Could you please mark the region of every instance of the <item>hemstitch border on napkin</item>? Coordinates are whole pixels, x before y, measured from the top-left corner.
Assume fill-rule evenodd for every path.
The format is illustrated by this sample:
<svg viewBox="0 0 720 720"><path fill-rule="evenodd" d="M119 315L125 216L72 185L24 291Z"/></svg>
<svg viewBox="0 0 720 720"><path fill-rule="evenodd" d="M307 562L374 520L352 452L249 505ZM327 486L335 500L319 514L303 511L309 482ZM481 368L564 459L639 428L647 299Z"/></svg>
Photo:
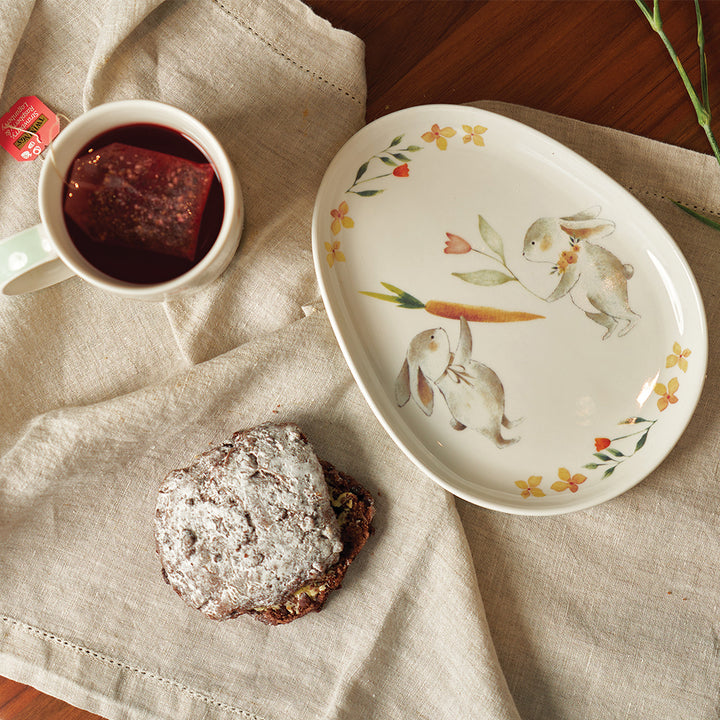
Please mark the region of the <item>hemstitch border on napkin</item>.
<svg viewBox="0 0 720 720"><path fill-rule="evenodd" d="M164 677L148 670L134 666L91 649L64 639L50 632L5 615L0 615L0 621L43 640L47 640L80 654L88 656L105 664L122 670L129 671L158 683L181 691L193 698L213 707L232 713L248 720L265 720L264 718L248 711L215 699L176 680Z"/></svg>
<svg viewBox="0 0 720 720"><path fill-rule="evenodd" d="M626 185L625 188L630 192L636 195L640 194L653 197L658 199L672 201L670 202L680 201L660 191L647 190L647 189L635 187L631 185ZM691 201L682 201L682 204L692 209L697 211L711 214L716 216L720 216L720 212L714 208L708 207L704 205L699 205Z"/></svg>
<svg viewBox="0 0 720 720"><path fill-rule="evenodd" d="M310 76L342 93L353 101L362 106L364 102L347 90L307 67L297 61L275 45L274 43L259 32L249 24L240 16L228 7L220 0L211 0L214 4L238 24L278 55L289 62L300 70L310 75Z"/></svg>

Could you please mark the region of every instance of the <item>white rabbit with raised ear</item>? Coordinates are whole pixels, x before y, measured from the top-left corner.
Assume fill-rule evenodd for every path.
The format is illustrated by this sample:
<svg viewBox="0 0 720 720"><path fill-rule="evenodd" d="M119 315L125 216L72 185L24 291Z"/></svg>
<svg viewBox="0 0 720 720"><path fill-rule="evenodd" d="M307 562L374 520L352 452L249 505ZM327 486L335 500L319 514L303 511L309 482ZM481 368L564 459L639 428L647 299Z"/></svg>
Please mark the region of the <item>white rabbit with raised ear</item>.
<svg viewBox="0 0 720 720"><path fill-rule="evenodd" d="M417 334L410 342L404 362L395 384L396 401L401 408L412 398L427 416L432 415L434 404L434 388L438 389L444 398L453 418L453 426L457 431L469 427L490 438L500 449L516 442L519 438L506 439L502 434L502 427L511 428L520 421L510 422L506 416L504 408L505 401L503 385L495 372L488 367L471 359L472 339L467 321L461 316L459 339L455 353L451 353L448 335L443 328L430 329Z"/></svg>
<svg viewBox="0 0 720 720"><path fill-rule="evenodd" d="M617 336L627 335L641 317L629 307L627 281L633 276L634 270L631 265L622 263L612 252L590 241L605 237L614 231L615 223L598 217L601 208L595 207L570 217L547 217L536 220L526 232L522 255L529 261L553 264L560 275L560 282L546 300L552 302L568 294L574 304L584 311L588 318L606 328L603 339L609 337L622 322Z"/></svg>

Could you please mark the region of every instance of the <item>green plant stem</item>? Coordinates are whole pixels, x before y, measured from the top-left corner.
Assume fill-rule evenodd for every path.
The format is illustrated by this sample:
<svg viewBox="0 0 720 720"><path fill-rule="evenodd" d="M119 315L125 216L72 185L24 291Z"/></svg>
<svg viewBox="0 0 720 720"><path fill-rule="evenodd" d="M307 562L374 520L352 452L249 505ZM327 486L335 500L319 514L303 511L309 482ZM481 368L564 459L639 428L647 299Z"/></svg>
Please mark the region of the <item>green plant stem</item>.
<svg viewBox="0 0 720 720"><path fill-rule="evenodd" d="M478 249L471 247L472 251L489 258L498 263L504 268L511 277L513 281L515 281L525 290L540 300L547 301L547 298L543 297L524 284L508 266L502 259Z"/></svg>
<svg viewBox="0 0 720 720"><path fill-rule="evenodd" d="M653 30L658 34L666 48L680 76L696 112L699 124L705 132L714 156L720 165L720 149L711 128L711 112L708 95L707 67L702 19L699 4L699 0L695 0L696 15L698 31L697 36L700 58L701 85L702 100L698 95L668 37L663 29L658 0L654 0L652 13L643 0L634 0L645 16Z"/></svg>
<svg viewBox="0 0 720 720"><path fill-rule="evenodd" d="M680 209L700 221L716 230L720 230L720 223L704 215L689 207L688 207L677 201L673 200L672 202Z"/></svg>
<svg viewBox="0 0 720 720"><path fill-rule="evenodd" d="M613 442L646 433L651 427L655 424L656 420L650 421L645 421L650 423L648 427L639 430L631 433L613 438L612 441Z"/></svg>
<svg viewBox="0 0 720 720"><path fill-rule="evenodd" d="M357 187L359 185L367 182L371 182L378 179L392 175L392 172L388 172L380 175L360 180L354 183L349 189L345 191L346 193L353 192L353 188Z"/></svg>

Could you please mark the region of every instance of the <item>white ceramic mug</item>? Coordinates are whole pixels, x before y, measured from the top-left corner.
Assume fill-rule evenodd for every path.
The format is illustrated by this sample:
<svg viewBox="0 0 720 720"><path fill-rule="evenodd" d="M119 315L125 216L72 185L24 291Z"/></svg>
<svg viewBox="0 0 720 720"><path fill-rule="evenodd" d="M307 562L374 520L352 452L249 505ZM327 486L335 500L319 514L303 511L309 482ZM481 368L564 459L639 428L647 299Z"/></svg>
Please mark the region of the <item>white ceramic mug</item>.
<svg viewBox="0 0 720 720"><path fill-rule="evenodd" d="M166 104L143 100L129 100L108 103L93 108L70 123L54 140L42 167L38 187L38 194L41 223L0 242L0 293L12 295L35 291L76 275L104 290L126 297L150 300L164 300L203 286L214 280L224 271L237 249L243 225L244 211L241 189L235 170L221 145L207 127L186 112ZM213 165L221 184L224 198L224 213L220 230L208 253L185 273L166 281L153 284L138 284L116 279L100 271L87 261L75 246L67 230L63 214L63 200L67 173L75 157L93 138L112 129L135 124L150 124L163 126L180 132L198 146Z"/></svg>

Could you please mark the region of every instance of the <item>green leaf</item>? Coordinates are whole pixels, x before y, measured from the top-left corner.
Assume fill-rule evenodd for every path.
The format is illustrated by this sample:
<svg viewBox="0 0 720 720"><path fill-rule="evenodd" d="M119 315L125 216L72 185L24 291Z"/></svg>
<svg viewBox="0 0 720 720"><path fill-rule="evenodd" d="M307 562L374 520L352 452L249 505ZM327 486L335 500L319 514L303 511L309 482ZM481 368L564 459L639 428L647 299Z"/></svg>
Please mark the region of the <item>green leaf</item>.
<svg viewBox="0 0 720 720"><path fill-rule="evenodd" d="M400 307L410 309L420 309L425 307L425 303L399 288L386 282L381 282L381 285L397 296L394 300Z"/></svg>
<svg viewBox="0 0 720 720"><path fill-rule="evenodd" d="M621 451L611 447L607 447L607 451L616 457L625 457L623 453Z"/></svg>
<svg viewBox="0 0 720 720"><path fill-rule="evenodd" d="M394 167L398 164L391 158L385 156L381 156L380 159L384 164Z"/></svg>
<svg viewBox="0 0 720 720"><path fill-rule="evenodd" d="M423 149L421 146L411 145L406 148L407 151L411 152L415 152L419 151Z"/></svg>
<svg viewBox="0 0 720 720"><path fill-rule="evenodd" d="M697 35L697 41L699 52L699 59L701 78L701 83L702 103L704 108L709 111L710 109L708 87L707 66L707 62L705 50L705 42L701 12L698 0L695 0Z"/></svg>
<svg viewBox="0 0 720 720"><path fill-rule="evenodd" d="M584 465L583 464L583 468L588 469L597 469L600 465L596 463L588 463Z"/></svg>
<svg viewBox="0 0 720 720"><path fill-rule="evenodd" d="M367 161L360 166L356 175L354 183L358 183L357 182L364 174L366 172L370 162L371 161Z"/></svg>
<svg viewBox="0 0 720 720"><path fill-rule="evenodd" d="M488 247L504 261L505 259L502 239L499 235L485 220L482 216L478 216L480 234Z"/></svg>
<svg viewBox="0 0 720 720"><path fill-rule="evenodd" d="M597 453L593 453L593 455L601 460L605 461L609 461L613 459L612 458L604 453L596 452Z"/></svg>
<svg viewBox="0 0 720 720"><path fill-rule="evenodd" d="M477 270L477 271L465 273L452 273L452 275L457 277L466 282L481 286L491 286L503 284L511 281L515 281L515 278L497 270Z"/></svg>
<svg viewBox="0 0 720 720"><path fill-rule="evenodd" d="M720 222L712 219L676 201L672 201L676 206L688 214L714 229L720 230Z"/></svg>
<svg viewBox="0 0 720 720"><path fill-rule="evenodd" d="M425 303L414 297L406 293L405 293L398 298L398 306L402 308L409 309L421 309L425 308Z"/></svg>
<svg viewBox="0 0 720 720"><path fill-rule="evenodd" d="M612 466L608 468L607 468L603 474L602 478L604 479L610 476L615 470L617 466Z"/></svg>
<svg viewBox="0 0 720 720"><path fill-rule="evenodd" d="M403 135L399 135L393 139L389 147L393 147L397 145L402 141Z"/></svg>
<svg viewBox="0 0 720 720"><path fill-rule="evenodd" d="M377 195L385 191L381 189L379 190L372 190L354 191L357 195L365 197L369 197Z"/></svg>
<svg viewBox="0 0 720 720"><path fill-rule="evenodd" d="M635 452L640 451L638 450L642 449L646 442L648 435L648 431L646 431L639 439L635 447Z"/></svg>
<svg viewBox="0 0 720 720"><path fill-rule="evenodd" d="M392 153L393 157L401 161L406 162L408 162L412 159L401 153Z"/></svg>
<svg viewBox="0 0 720 720"><path fill-rule="evenodd" d="M397 303L398 299L396 296L379 293L368 291L359 291L359 293L373 298L387 301Z"/></svg>

